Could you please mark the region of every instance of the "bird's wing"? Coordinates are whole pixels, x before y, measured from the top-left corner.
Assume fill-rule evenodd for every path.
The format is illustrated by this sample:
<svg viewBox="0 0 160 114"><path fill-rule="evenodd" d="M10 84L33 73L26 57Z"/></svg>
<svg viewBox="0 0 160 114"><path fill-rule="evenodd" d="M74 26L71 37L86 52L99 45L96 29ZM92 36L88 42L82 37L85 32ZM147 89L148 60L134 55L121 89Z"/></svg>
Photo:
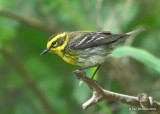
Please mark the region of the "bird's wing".
<svg viewBox="0 0 160 114"><path fill-rule="evenodd" d="M70 49L78 50L80 49L84 49L92 47L104 45L108 43L114 42L114 41L118 40L118 39L123 37L127 35L125 34L113 34L107 31L103 31L105 32L90 32L86 33L79 38L75 41L73 42L69 45Z"/></svg>

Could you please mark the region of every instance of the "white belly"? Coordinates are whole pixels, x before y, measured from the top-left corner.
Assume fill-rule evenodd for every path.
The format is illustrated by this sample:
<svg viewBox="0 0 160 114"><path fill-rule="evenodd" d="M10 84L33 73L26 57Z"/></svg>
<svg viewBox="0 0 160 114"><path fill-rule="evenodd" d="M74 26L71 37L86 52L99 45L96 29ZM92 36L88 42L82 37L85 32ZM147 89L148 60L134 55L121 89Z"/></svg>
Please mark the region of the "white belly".
<svg viewBox="0 0 160 114"><path fill-rule="evenodd" d="M85 67L92 66L96 65L101 64L105 61L107 57L110 52L106 50L106 47L104 46L101 46L97 47L93 47L92 49L88 48L90 49L86 49L80 52L78 61L78 65L81 66Z"/></svg>
<svg viewBox="0 0 160 114"><path fill-rule="evenodd" d="M96 65L101 64L105 61L104 56L103 58L98 56L93 56L89 57L86 61L86 59L80 58L78 60L78 65L80 66L89 67L87 66L92 66Z"/></svg>

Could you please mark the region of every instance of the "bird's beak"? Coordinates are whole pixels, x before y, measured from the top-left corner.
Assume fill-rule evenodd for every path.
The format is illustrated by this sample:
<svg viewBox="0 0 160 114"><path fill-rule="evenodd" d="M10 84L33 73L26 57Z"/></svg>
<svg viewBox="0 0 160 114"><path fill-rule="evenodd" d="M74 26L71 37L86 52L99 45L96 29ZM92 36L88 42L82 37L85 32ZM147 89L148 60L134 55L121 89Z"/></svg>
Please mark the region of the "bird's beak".
<svg viewBox="0 0 160 114"><path fill-rule="evenodd" d="M40 55L42 55L48 53L50 49L48 48L44 50L43 50Z"/></svg>

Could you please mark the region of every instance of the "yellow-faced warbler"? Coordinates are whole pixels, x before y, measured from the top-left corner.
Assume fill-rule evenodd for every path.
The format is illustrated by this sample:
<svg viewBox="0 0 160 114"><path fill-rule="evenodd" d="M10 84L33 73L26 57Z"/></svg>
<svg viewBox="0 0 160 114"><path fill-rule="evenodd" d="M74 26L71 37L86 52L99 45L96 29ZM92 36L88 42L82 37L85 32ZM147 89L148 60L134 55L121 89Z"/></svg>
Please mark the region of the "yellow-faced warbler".
<svg viewBox="0 0 160 114"><path fill-rule="evenodd" d="M145 28L142 28L134 30L133 31L122 34L112 34L111 32L107 31L95 32L85 31L65 32L53 35L49 40L48 40L46 49L41 53L41 55L45 54L49 52L53 52L57 54L65 61L71 64L75 65L82 66L82 70L83 69L91 68L97 66L97 68L94 74L97 72L97 71L99 67L106 59L109 53L110 54L117 46L117 45L130 36L138 32L145 30ZM93 78L94 75L91 77Z"/></svg>

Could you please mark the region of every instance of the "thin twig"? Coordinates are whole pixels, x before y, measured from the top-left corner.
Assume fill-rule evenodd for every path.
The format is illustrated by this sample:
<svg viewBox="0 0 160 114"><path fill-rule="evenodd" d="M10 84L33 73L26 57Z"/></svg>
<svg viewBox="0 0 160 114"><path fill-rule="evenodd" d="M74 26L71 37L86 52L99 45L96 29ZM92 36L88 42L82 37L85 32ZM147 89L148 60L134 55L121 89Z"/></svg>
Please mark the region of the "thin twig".
<svg viewBox="0 0 160 114"><path fill-rule="evenodd" d="M92 105L104 100L109 100L117 102L119 102L130 105L130 106L141 107L143 110L150 111L160 112L160 102L159 102L155 100L153 100L153 98L149 96L145 93L140 94L137 96L131 96L123 94L121 94L114 92L109 91L104 89L97 84L99 83L97 83L86 76L84 72L77 70L78 71L74 71L74 73L78 79L80 79L86 83L89 87L90 88L93 90L93 96L81 106L83 107L81 108L85 109L91 106L92 106Z"/></svg>

